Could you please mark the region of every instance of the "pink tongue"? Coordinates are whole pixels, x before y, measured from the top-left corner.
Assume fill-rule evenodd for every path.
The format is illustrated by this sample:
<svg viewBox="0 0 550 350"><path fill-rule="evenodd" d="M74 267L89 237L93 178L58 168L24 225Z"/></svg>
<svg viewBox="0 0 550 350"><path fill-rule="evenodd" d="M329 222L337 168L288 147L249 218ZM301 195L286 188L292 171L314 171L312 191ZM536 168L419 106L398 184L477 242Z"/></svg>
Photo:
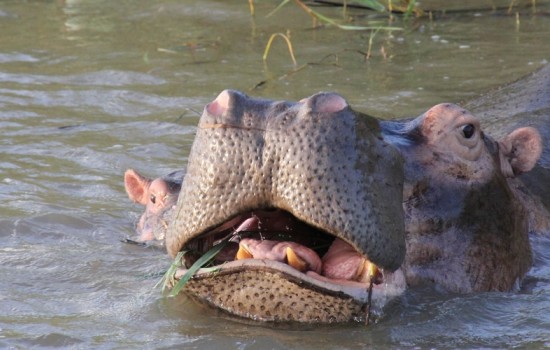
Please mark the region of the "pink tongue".
<svg viewBox="0 0 550 350"><path fill-rule="evenodd" d="M240 224L236 230L235 228L235 232L258 231L259 229L259 223L260 223L259 219L255 216L254 216L247 219Z"/></svg>
<svg viewBox="0 0 550 350"><path fill-rule="evenodd" d="M324 255L322 260L323 264L322 275L334 279L355 280L363 262L364 264L364 258L352 247L341 239L335 239L335 240L325 255Z"/></svg>
<svg viewBox="0 0 550 350"><path fill-rule="evenodd" d="M336 238L321 260L315 251L299 243L286 241L259 240L250 238L243 238L239 243L253 258L271 260L288 263L288 248L292 249L295 254L307 265L307 271L313 271L330 279L349 280L358 280L365 278L359 275L364 266L365 260L361 254L343 240ZM291 215L281 210L258 210L237 217L216 229L217 232L229 229L235 232L269 232L286 232L300 230L300 222Z"/></svg>
<svg viewBox="0 0 550 350"><path fill-rule="evenodd" d="M328 251L321 260L315 251L309 248L294 242L265 240L259 240L248 238L244 238L238 243L242 246L256 259L263 259L277 261L287 263L287 248L289 247L303 260L307 263L307 270L316 272L331 279L348 280L353 280L357 278L357 273L364 261L363 257L348 244L340 239L335 239ZM247 224L246 220L241 226Z"/></svg>

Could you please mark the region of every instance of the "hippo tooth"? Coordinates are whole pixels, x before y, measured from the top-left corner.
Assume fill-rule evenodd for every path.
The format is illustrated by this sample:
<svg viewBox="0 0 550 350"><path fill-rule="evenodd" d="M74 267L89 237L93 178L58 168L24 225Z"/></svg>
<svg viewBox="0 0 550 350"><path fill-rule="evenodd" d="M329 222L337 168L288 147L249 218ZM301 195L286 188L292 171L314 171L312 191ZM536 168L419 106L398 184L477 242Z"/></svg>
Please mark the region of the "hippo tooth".
<svg viewBox="0 0 550 350"><path fill-rule="evenodd" d="M357 271L353 280L360 282L368 283L371 279L375 279L381 275L381 273L377 266L366 259L363 259L357 270Z"/></svg>
<svg viewBox="0 0 550 350"><path fill-rule="evenodd" d="M253 256L246 247L242 244L241 243L235 257L235 260L249 259L253 258Z"/></svg>
<svg viewBox="0 0 550 350"><path fill-rule="evenodd" d="M306 271L308 266L307 262L306 262L297 255L291 247L287 247L286 250L286 256L288 265L289 265L301 272L305 272Z"/></svg>

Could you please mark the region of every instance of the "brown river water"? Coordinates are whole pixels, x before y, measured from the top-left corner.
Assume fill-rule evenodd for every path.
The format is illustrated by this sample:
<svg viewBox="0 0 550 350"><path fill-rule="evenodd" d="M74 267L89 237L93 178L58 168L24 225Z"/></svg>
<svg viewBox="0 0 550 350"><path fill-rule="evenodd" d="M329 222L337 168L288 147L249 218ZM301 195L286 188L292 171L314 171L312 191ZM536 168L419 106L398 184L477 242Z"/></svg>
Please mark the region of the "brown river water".
<svg viewBox="0 0 550 350"><path fill-rule="evenodd" d="M130 235L142 208L130 202L124 191L122 175L126 168L135 168L155 177L184 166L202 107L225 88L240 89L253 96L297 100L324 89L341 92L356 109L384 118L417 115L436 103L465 101L488 89L522 76L550 61L550 1L541 1L518 12L454 11L405 22L397 16L392 24L405 31L379 31L372 39L372 56L367 62L360 52L368 51L370 31L346 31L331 27L312 29L312 20L291 2L272 17L265 17L280 1L256 1L256 15L251 18L247 1L99 1L60 0L56 1L2 1L0 9L0 348L17 349L58 347L72 349L177 348L226 349L497 348L550 348L550 238L534 237L535 263L519 292L452 295L428 288L411 290L390 304L377 324L312 327L274 327L239 321L197 305L184 297L166 298L154 286L171 262L163 250L127 245L120 240ZM261 57L270 34L289 31L300 70L286 74L295 68L282 41L276 41L265 65ZM387 25L387 17L352 9L357 25L376 19ZM341 8L323 8L321 13L341 20Z"/></svg>

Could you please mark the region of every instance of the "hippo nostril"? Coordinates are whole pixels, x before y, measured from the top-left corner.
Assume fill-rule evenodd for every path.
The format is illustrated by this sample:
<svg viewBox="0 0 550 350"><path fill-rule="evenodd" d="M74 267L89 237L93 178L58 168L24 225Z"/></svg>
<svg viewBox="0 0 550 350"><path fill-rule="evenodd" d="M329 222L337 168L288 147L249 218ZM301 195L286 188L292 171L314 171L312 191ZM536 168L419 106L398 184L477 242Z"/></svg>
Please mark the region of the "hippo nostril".
<svg viewBox="0 0 550 350"><path fill-rule="evenodd" d="M343 110L348 107L346 100L341 96L337 94L333 93L320 93L305 99L301 100L302 103L306 103L313 113L334 113L339 112Z"/></svg>
<svg viewBox="0 0 550 350"><path fill-rule="evenodd" d="M206 110L211 114L215 116L220 116L224 114L229 108L231 96L229 91L228 90L224 90L218 95L216 99L206 106Z"/></svg>

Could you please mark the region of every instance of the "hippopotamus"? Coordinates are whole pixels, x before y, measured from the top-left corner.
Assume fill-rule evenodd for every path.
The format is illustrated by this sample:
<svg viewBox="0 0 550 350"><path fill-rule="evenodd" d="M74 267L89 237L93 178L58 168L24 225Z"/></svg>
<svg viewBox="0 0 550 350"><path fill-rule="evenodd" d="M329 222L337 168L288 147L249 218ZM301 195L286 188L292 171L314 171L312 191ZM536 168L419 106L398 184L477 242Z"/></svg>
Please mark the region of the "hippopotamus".
<svg viewBox="0 0 550 350"><path fill-rule="evenodd" d="M376 119L352 110L343 97L333 93L320 93L297 102L263 100L251 98L237 91L226 90L205 107L190 154L174 217L166 235L166 248L172 257L182 250L189 251L185 263L188 268L195 259L223 240L230 239L215 262L215 273L211 268L200 270L186 286L186 291L199 299L235 315L268 321L341 322L364 317L364 305L367 301L370 280L380 280L372 289L372 300L378 301L403 290L404 281L399 270L405 254L405 243L402 204L403 162L397 150L384 141ZM286 225L275 226L278 220L286 220Z"/></svg>
<svg viewBox="0 0 550 350"><path fill-rule="evenodd" d="M321 93L296 103L254 99L236 91L224 91L205 108L191 153L178 201L166 235L166 247L171 256L182 250L190 251L184 262L187 268L203 253L224 239L229 242L214 262L215 268L199 270L186 287L187 294L237 316L266 321L337 322L364 319L368 285L374 283L373 302L381 305L390 298L403 292L405 287L430 283L452 292L507 291L516 288L532 262L528 233L548 230L550 218L544 201L529 191L537 185L537 179L525 180L531 168L547 170L548 152L534 121L507 125L507 131L491 134L486 131L492 124L453 104L446 103L435 106L416 118L403 121L381 121L353 110L342 97L336 94ZM537 116L548 121L548 89L538 91L546 96ZM466 105L484 117L482 105L475 100ZM515 83L521 86L541 78L537 74ZM548 69L544 70L542 82L548 84ZM510 118L521 115L512 111ZM491 99L483 96L478 101Z"/></svg>
<svg viewBox="0 0 550 350"><path fill-rule="evenodd" d="M452 292L505 291L517 289L522 278L531 266L532 260L529 233L538 234L550 232L550 188L550 146L547 139L550 135L550 65L547 65L509 85L495 89L463 104L464 109L448 103L435 106L419 117L409 121L381 121L384 139L399 149L404 159L405 179L403 195L407 246L407 254L402 267L409 285L432 283Z"/></svg>
<svg viewBox="0 0 550 350"><path fill-rule="evenodd" d="M145 211L141 216L136 226L136 230L138 235L137 242L157 242L162 243L165 237L165 233L173 214L183 178L184 170L178 170L160 178L152 179L145 177L133 169L128 169L124 175L125 189L130 199L145 206Z"/></svg>
<svg viewBox="0 0 550 350"><path fill-rule="evenodd" d="M545 208L550 208L550 156L550 65L548 64L529 75L510 84L495 89L465 104L465 106L480 118L482 127L489 133L499 138L522 126L531 126L539 130L543 140L543 150L539 161L533 170L520 176L521 181L530 191L530 196L542 201Z"/></svg>
<svg viewBox="0 0 550 350"><path fill-rule="evenodd" d="M407 253L403 267L408 285L432 283L454 292L493 291L508 291L519 282L531 265L531 248L529 242L529 221L527 209L507 179L532 170L542 153L542 142L538 131L531 127L518 128L498 141L482 131L479 120L468 111L454 104L444 103L433 107L420 116L409 122L382 122L385 139L400 149L405 163L405 182L403 190L403 199L407 244Z"/></svg>

